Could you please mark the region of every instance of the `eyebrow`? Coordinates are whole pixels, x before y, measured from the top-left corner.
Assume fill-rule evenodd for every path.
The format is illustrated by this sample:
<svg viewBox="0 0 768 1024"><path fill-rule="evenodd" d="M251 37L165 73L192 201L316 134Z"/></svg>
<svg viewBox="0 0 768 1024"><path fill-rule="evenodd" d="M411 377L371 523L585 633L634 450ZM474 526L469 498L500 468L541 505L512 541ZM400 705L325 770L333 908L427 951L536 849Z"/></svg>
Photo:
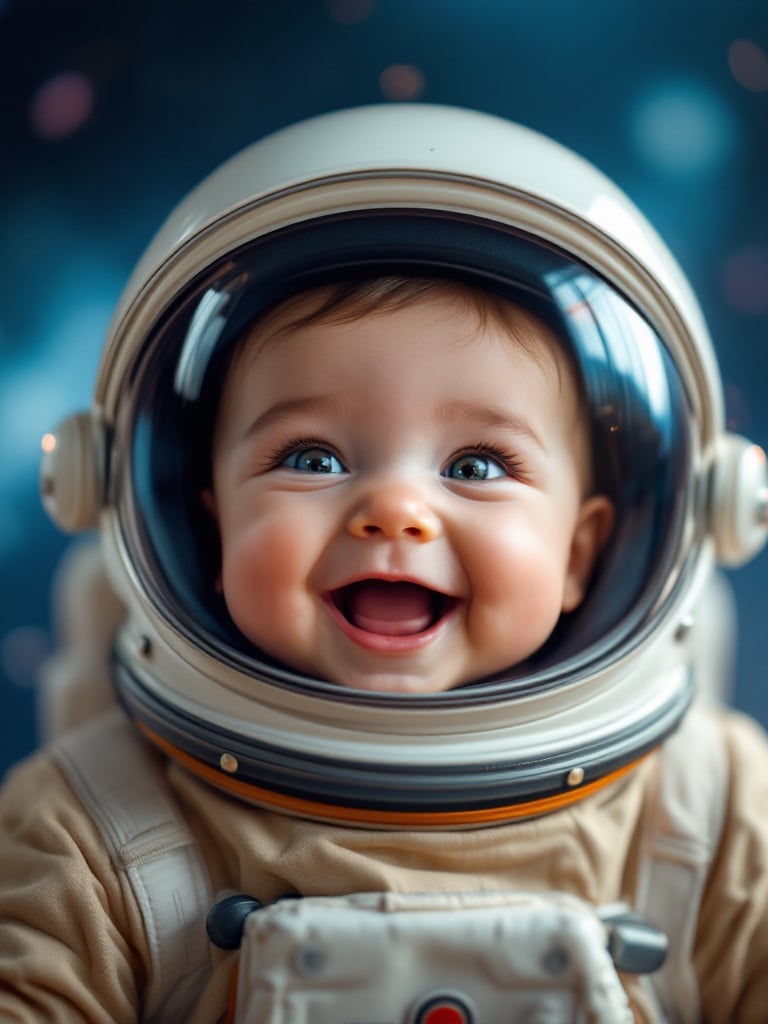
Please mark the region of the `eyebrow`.
<svg viewBox="0 0 768 1024"><path fill-rule="evenodd" d="M535 445L544 450L544 444L528 420L510 411L459 400L442 403L438 410L438 416L441 421L446 422L462 421L469 424L492 429L499 428L510 431L530 439Z"/></svg>
<svg viewBox="0 0 768 1024"><path fill-rule="evenodd" d="M260 431L292 416L302 414L318 414L341 410L346 404L341 396L329 394L322 394L290 398L276 402L253 420L237 439L237 443L244 442Z"/></svg>
<svg viewBox="0 0 768 1024"><path fill-rule="evenodd" d="M503 429L528 438L543 451L545 446L527 419L510 411L459 400L453 400L441 404L437 410L437 420L443 424L459 421L480 427L492 429ZM295 415L317 415L332 411L344 413L349 404L342 396L331 394L319 394L286 399L275 403L254 419L240 435L237 443L245 442L260 431Z"/></svg>

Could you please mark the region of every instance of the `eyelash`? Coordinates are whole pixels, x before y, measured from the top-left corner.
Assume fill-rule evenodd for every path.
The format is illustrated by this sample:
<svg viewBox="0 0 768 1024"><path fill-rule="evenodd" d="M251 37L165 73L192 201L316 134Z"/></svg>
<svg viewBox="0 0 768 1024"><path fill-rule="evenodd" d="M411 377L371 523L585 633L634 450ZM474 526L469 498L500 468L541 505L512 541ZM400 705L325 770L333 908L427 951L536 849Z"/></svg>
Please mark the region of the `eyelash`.
<svg viewBox="0 0 768 1024"><path fill-rule="evenodd" d="M281 465L290 455L308 448L325 448L343 463L335 448L326 441L318 438L309 437L291 440L279 446L273 450L266 460L267 468L275 468Z"/></svg>
<svg viewBox="0 0 768 1024"><path fill-rule="evenodd" d="M465 455L476 454L493 458L512 477L520 478L524 476L522 465L520 460L501 447L489 442L481 442L474 445L468 445L453 454L446 464L450 464ZM344 463L337 451L328 442L316 437L306 437L290 440L274 449L268 457L266 461L267 468L274 468L279 466L293 453L309 448L317 447L327 449Z"/></svg>
<svg viewBox="0 0 768 1024"><path fill-rule="evenodd" d="M467 446L452 455L447 464L449 464L466 455L478 455L487 456L495 460L511 476L519 479L524 476L522 462L506 450L490 442L482 442L475 445Z"/></svg>

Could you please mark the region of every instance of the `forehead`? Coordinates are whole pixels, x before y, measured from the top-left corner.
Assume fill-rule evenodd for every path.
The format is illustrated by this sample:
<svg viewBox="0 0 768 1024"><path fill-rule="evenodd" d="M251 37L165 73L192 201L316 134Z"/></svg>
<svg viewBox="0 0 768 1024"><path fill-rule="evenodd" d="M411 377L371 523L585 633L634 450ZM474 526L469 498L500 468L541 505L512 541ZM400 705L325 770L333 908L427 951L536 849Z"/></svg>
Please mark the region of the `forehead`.
<svg viewBox="0 0 768 1024"><path fill-rule="evenodd" d="M582 459L585 433L577 382L554 332L530 312L508 303L503 316L486 315L474 305L433 294L405 304L361 315L318 315L318 294L285 305L251 328L244 338L227 375L216 428L217 450L228 436L234 442L267 408L278 407L282 410L306 408L306 398L323 396L325 409L335 408L337 413L390 424L410 422L417 414L432 411L444 422L444 411L454 399L507 412L513 407L537 423L536 433L552 437L567 435L569 445Z"/></svg>

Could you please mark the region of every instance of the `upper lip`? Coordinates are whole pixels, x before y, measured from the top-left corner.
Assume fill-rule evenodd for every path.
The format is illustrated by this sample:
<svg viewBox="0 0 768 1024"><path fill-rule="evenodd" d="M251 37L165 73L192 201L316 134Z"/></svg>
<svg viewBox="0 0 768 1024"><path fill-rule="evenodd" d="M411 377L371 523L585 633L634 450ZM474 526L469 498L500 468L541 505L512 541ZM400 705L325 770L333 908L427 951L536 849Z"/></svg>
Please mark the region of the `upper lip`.
<svg viewBox="0 0 768 1024"><path fill-rule="evenodd" d="M356 583L371 581L378 581L394 583L410 583L436 593L444 597L459 601L460 596L449 589L414 575L394 573L362 572L348 577L328 588L325 593L330 595Z"/></svg>

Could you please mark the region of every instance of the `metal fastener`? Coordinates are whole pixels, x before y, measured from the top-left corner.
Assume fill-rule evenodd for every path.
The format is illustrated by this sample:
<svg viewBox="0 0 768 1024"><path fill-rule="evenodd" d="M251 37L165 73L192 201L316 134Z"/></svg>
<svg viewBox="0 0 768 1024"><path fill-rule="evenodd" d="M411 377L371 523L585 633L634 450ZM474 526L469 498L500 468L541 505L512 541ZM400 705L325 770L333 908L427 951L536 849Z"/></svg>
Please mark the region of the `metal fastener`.
<svg viewBox="0 0 768 1024"><path fill-rule="evenodd" d="M237 772L239 765L237 757L230 753L223 753L220 757L219 762L221 769L226 772L231 773Z"/></svg>
<svg viewBox="0 0 768 1024"><path fill-rule="evenodd" d="M583 782L585 774L583 768L580 767L576 767L571 769L567 777L567 784L572 787L578 786Z"/></svg>
<svg viewBox="0 0 768 1024"><path fill-rule="evenodd" d="M694 625L694 620L693 616L689 614L682 618L677 627L673 638L679 643L683 642L689 637Z"/></svg>

